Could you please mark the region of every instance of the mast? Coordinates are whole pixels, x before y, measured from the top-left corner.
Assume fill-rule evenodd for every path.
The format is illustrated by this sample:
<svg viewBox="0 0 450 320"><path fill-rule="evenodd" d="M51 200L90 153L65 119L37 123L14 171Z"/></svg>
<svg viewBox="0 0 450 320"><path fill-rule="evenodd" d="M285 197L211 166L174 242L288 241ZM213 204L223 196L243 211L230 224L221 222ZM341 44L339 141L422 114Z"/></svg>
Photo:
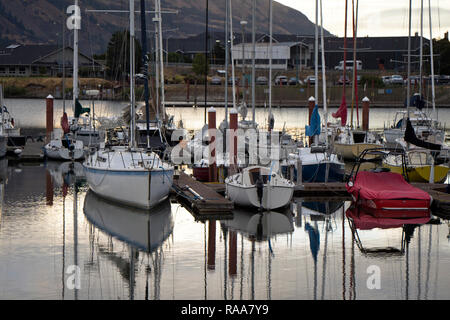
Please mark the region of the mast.
<svg viewBox="0 0 450 320"><path fill-rule="evenodd" d="M79 66L78 65L79 39L78 28L81 25L76 24L75 28L74 29L74 46L73 67L73 110L75 113L76 99L77 101L79 95L78 80L78 70ZM78 3L79 5L79 0L75 0L75 10L78 11L78 12L75 13L75 19L80 19L79 24L81 21L81 12L79 12L79 8Z"/></svg>
<svg viewBox="0 0 450 320"><path fill-rule="evenodd" d="M315 93L316 105L318 105L319 88L318 77L319 72L318 71L318 58L319 44L318 39L319 35L318 28L318 23L319 18L318 17L319 15L318 0L316 0L315 17L315 53L314 51L315 57Z"/></svg>
<svg viewBox="0 0 450 320"><path fill-rule="evenodd" d="M411 92L410 83L410 79L411 69L410 65L411 61L411 35L412 5L412 0L410 0L409 3L409 24L408 45L407 66L407 109L408 117L409 119L410 107L410 90Z"/></svg>
<svg viewBox="0 0 450 320"><path fill-rule="evenodd" d="M65 21L63 22L62 35L62 49L63 47L62 56L63 61L62 64L62 69L63 67L62 74L62 79L63 77L62 84L62 90L63 108L63 113L67 112L66 111L65 91Z"/></svg>
<svg viewBox="0 0 450 320"><path fill-rule="evenodd" d="M157 10L158 14L158 18L159 40L159 58L160 70L161 92L161 104L162 120L165 121L166 114L165 105L165 81L164 72L163 51L163 43L162 36L163 38L162 29L162 19L161 6L161 2L160 0L156 0L158 4L158 8Z"/></svg>
<svg viewBox="0 0 450 320"><path fill-rule="evenodd" d="M316 0L315 17L315 53L314 51L315 57L315 106L318 106L319 86L319 82L318 77L319 73L318 68L319 54L318 56L319 48L319 43L318 39L319 35L318 27L319 19L319 0ZM314 145L318 146L318 140L319 140L318 136L314 136Z"/></svg>
<svg viewBox="0 0 450 320"><path fill-rule="evenodd" d="M236 97L235 78L234 58L233 56L234 46L233 32L232 9L232 2L233 1L229 0L229 10L230 30L230 46L231 52L232 72L232 88L233 108L237 107L236 106Z"/></svg>
<svg viewBox="0 0 450 320"><path fill-rule="evenodd" d="M149 96L148 73L148 60L147 39L147 35L146 26L147 28L145 13L146 10L145 5L145 0L140 0L141 10L141 38L143 55L144 81L144 96L145 102L146 118L147 140L147 148L151 147L150 146L150 115Z"/></svg>
<svg viewBox="0 0 450 320"><path fill-rule="evenodd" d="M352 118L353 116L353 112L354 104L356 104L356 109L357 127L359 127L359 119L358 100L358 96L357 91L358 93L357 80L357 69L356 58L357 36L358 14L359 1L356 0L356 9L354 5L354 0L352 0L352 6L353 28L353 70L352 93ZM345 77L343 81L346 81ZM352 122L353 124L353 117Z"/></svg>
<svg viewBox="0 0 450 320"><path fill-rule="evenodd" d="M256 100L256 74L255 69L256 47L256 40L255 36L256 30L256 24L255 20L256 12L256 0L253 0L252 11L252 43L253 47L252 52L252 116L253 124L256 128L256 118L255 114Z"/></svg>
<svg viewBox="0 0 450 320"><path fill-rule="evenodd" d="M421 0L421 4L420 15L421 16L420 23L420 49L419 56L420 54L419 63L419 93L421 98L422 96L423 68L423 12L423 0Z"/></svg>
<svg viewBox="0 0 450 320"><path fill-rule="evenodd" d="M435 98L435 84L434 65L433 42L432 31L432 26L431 7L431 0L428 1L429 5L429 18L430 38L430 58L431 66L432 86L432 102L433 114L434 116L436 111ZM409 84L409 79L408 82Z"/></svg>
<svg viewBox="0 0 450 320"><path fill-rule="evenodd" d="M130 6L130 104L131 102L130 111L130 115L131 119L130 126L130 148L135 148L136 144L135 137L135 90L135 32L135 9L134 0L129 0Z"/></svg>
<svg viewBox="0 0 450 320"><path fill-rule="evenodd" d="M160 95L159 91L160 87L159 76L159 49L158 51L159 45L158 38L159 34L159 30L157 22L158 22L158 8L157 1L155 1L155 18L154 16L153 21L155 24L155 61L155 87L156 97L155 104L157 121L159 122L160 115L159 111L160 103Z"/></svg>
<svg viewBox="0 0 450 320"><path fill-rule="evenodd" d="M205 94L204 117L204 121L206 125L207 111L207 97L208 83L207 79L208 75L208 57L209 59L208 52L208 42L209 14L209 0L206 0L206 22L205 43L205 90Z"/></svg>
<svg viewBox="0 0 450 320"><path fill-rule="evenodd" d="M272 114L272 59L273 55L272 48L272 41L273 21L273 0L270 0L269 15L269 67L269 115L271 118Z"/></svg>
<svg viewBox="0 0 450 320"><path fill-rule="evenodd" d="M320 11L321 35L322 57L321 55L322 61L322 72L323 94L323 108L324 112L325 134L325 143L328 150L328 126L327 124L328 120L327 99L326 81L325 62L325 55L324 36L323 19L323 15L322 0L320 0Z"/></svg>
<svg viewBox="0 0 450 320"><path fill-rule="evenodd" d="M225 122L228 128L228 81L229 75L228 71L229 67L229 53L230 55L228 42L229 40L229 8L228 1L230 0L225 0L226 13L225 22L225 91Z"/></svg>
<svg viewBox="0 0 450 320"><path fill-rule="evenodd" d="M345 0L345 22L344 41L344 47L343 76L343 99L345 99L346 93L346 68L347 48L347 24L348 4L348 0ZM353 127L353 111L352 109L351 116L351 120L350 125L352 129Z"/></svg>

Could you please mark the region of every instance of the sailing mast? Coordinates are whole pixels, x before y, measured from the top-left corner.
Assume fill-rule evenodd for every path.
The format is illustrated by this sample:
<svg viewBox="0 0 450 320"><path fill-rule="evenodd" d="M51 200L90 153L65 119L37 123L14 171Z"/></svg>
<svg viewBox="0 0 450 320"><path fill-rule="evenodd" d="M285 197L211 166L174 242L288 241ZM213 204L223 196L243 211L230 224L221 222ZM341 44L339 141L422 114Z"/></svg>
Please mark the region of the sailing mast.
<svg viewBox="0 0 450 320"><path fill-rule="evenodd" d="M345 23L344 42L344 55L343 60L344 58L343 65L343 98L342 96L343 102L345 102L346 92L346 68L347 48L347 24L348 4L348 0L345 0ZM351 118L350 127L353 128L353 109L351 113Z"/></svg>
<svg viewBox="0 0 450 320"><path fill-rule="evenodd" d="M76 101L77 101L79 95L78 80L78 58L79 44L79 40L78 27L80 26L81 20L81 14L79 11L79 1L75 0L75 19L77 19L76 24L74 30L74 45L73 68L73 111L75 112Z"/></svg>
<svg viewBox="0 0 450 320"><path fill-rule="evenodd" d="M412 0L410 0L409 3L409 25L408 44L407 65L407 109L408 119L410 115L410 90L411 92L410 84L411 66L410 68L411 58L411 35L412 5Z"/></svg>
<svg viewBox="0 0 450 320"><path fill-rule="evenodd" d="M230 0L225 0L226 13L225 22L225 91L224 89L225 95L225 122L227 129L228 127L228 81L229 75L228 71L229 67L229 47L228 43L229 39L229 8L228 1Z"/></svg>
<svg viewBox="0 0 450 320"><path fill-rule="evenodd" d="M165 83L164 70L163 55L162 24L162 23L161 0L156 0L158 7L157 11L158 13L158 18L159 40L159 57L160 75L161 87L160 85L161 91L161 107L162 117L163 123L166 119L165 100Z"/></svg>
<svg viewBox="0 0 450 320"><path fill-rule="evenodd" d="M318 68L318 60L319 62L318 56L319 46L318 37L319 9L319 4L318 0L316 0L315 17L315 48L314 52L315 56L315 95L316 103L315 105L317 108L318 104L319 88L318 73L319 75ZM318 136L314 136L314 145L318 146Z"/></svg>
<svg viewBox="0 0 450 320"><path fill-rule="evenodd" d="M323 110L324 114L325 132L325 141L326 149L328 149L328 120L327 99L326 81L325 62L325 53L324 36L323 19L323 15L322 0L320 0L320 12L321 34L321 45L322 49L321 53L322 63L322 72L323 94ZM318 80L316 77L316 82L318 82Z"/></svg>
<svg viewBox="0 0 450 320"><path fill-rule="evenodd" d="M134 0L129 0L130 6L130 104L131 102L130 111L130 115L131 119L130 126L130 148L132 149L136 147L135 134L135 74L135 9Z"/></svg>
<svg viewBox="0 0 450 320"><path fill-rule="evenodd" d="M358 10L359 2L360 1L356 0L356 9L355 7L354 0L352 0L352 7L353 39L353 70L352 93L352 125L353 123L353 114L354 104L356 104L356 108L357 128L359 127L359 118L358 101L358 97L357 74L356 54L357 40L357 36L358 14ZM344 77L344 83L346 80Z"/></svg>
<svg viewBox="0 0 450 320"><path fill-rule="evenodd" d="M256 38L255 40L256 24L255 20L256 12L256 0L253 0L252 11L252 43L253 47L252 50L252 114L253 126L256 128L255 109L256 105L256 74L255 69L256 47Z"/></svg>
<svg viewBox="0 0 450 320"><path fill-rule="evenodd" d="M419 91L420 99L422 99L423 71L423 0L421 0L421 8L420 33L420 47L419 56L420 54L419 63Z"/></svg>
<svg viewBox="0 0 450 320"><path fill-rule="evenodd" d="M431 67L432 87L432 100L433 116L435 116L436 109L435 100L435 85L434 64L433 46L432 27L431 6L431 0L428 1L429 7L429 18L430 38L430 59ZM408 82L409 84L409 79Z"/></svg>
<svg viewBox="0 0 450 320"><path fill-rule="evenodd" d="M272 59L273 55L272 48L272 44L273 38L272 40L273 26L273 0L270 0L269 15L269 68L269 119L271 120L273 116L272 113ZM271 125L269 120L269 131L271 131Z"/></svg>
<svg viewBox="0 0 450 320"><path fill-rule="evenodd" d="M145 13L146 10L145 5L145 0L140 0L141 10L141 37L143 56L143 62L144 72L143 70L144 78L144 97L145 101L146 119L147 141L147 148L150 148L150 116L149 95L148 72L148 60L147 39L147 35L146 26L147 28Z"/></svg>

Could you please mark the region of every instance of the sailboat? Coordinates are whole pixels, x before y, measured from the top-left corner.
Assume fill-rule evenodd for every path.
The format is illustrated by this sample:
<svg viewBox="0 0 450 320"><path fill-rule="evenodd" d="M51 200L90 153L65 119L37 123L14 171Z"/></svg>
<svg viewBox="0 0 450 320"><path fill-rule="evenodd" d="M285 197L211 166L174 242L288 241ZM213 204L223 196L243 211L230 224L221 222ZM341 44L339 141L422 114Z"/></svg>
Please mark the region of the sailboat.
<svg viewBox="0 0 450 320"><path fill-rule="evenodd" d="M73 119L69 125L69 120L65 108L65 94L63 91L63 107L64 105L63 115L61 119L61 125L62 129L55 129L52 133L52 138L49 143L44 146L44 154L47 158L55 160L80 160L84 158L84 145L83 141L77 139L74 132L76 131L76 121ZM73 68L74 66L73 75L73 105L75 113L84 111L78 103L78 29L74 27L74 61ZM65 47L63 44L63 75L65 74ZM78 6L78 0L75 0L75 6ZM65 77L63 76L63 83L65 81ZM63 33L63 39L65 39L64 32Z"/></svg>
<svg viewBox="0 0 450 320"><path fill-rule="evenodd" d="M405 151L407 163L406 168L410 182L432 182L443 183L447 178L449 168L446 163L448 160L448 147L444 145L445 133L437 127L437 121L429 117L421 108L425 105L422 99L421 88L419 93L414 95L413 99L409 99L410 85L410 63L411 55L408 49L408 82L406 111L403 112L403 116L399 123L395 128L388 131L387 137L395 138L395 146ZM390 156L383 159L383 166L394 172L401 173L404 169L402 166L402 160L397 156ZM431 75L434 80L434 62L432 37L431 6L430 9L429 17L430 33L430 47ZM432 96L433 114L436 114L435 101L434 81L432 81ZM412 9L410 4L409 10L410 16L408 47L410 50L411 35L411 13ZM411 105L415 106L417 109L411 117ZM423 26L423 2L422 0L421 14L422 16L421 23ZM399 138L395 137L400 134Z"/></svg>
<svg viewBox="0 0 450 320"><path fill-rule="evenodd" d="M310 125L306 127L306 135L315 138L314 146L302 148L298 148L296 153L291 156L286 162L295 162L300 159L302 163L302 180L305 182L339 182L343 181L345 170L345 164L341 161L336 153L332 152L329 142L328 131L328 117L327 104L326 81L325 66L324 43L323 17L322 12L322 3L320 3L321 28L322 62L323 100L324 118L324 127L325 137L322 141L322 146L318 148L321 131L321 121L318 109L318 104L316 103L311 119ZM319 26L318 16L319 8L318 1L316 1L316 21L315 44L315 78L318 79L319 69L319 59L318 54L319 44L318 42L319 34L318 30ZM315 80L315 90L316 98L311 97L309 101L317 101L319 90L319 82Z"/></svg>
<svg viewBox="0 0 450 320"><path fill-rule="evenodd" d="M2 123L4 134L8 137L7 146L7 152L17 155L19 155L22 153L26 143L26 137L21 134L21 128L17 127L13 117L11 115L5 105L4 106L3 89L0 84L0 111L2 115Z"/></svg>
<svg viewBox="0 0 450 320"><path fill-rule="evenodd" d="M343 85L343 89L342 102L340 107L336 113L331 115L336 118L341 118L341 124L335 124L331 126L333 131L334 143L334 151L346 160L354 160L365 150L373 148L378 148L383 146L382 137L374 132L362 130L353 127L353 104L354 100L358 101L357 94L353 94L350 126L346 126L347 118L347 107L345 95L346 93L346 85L344 80ZM345 2L345 24L344 47L344 65L346 65L347 53L347 12L348 3L347 0ZM356 60L357 19L358 13L358 3L356 9L356 16L354 13L352 18L356 19L353 30L354 54L354 60ZM352 92L357 93L356 68L353 68L354 72L354 77L353 81L354 89ZM343 69L343 79L347 79L346 72L346 66ZM354 9L352 5L352 13Z"/></svg>
<svg viewBox="0 0 450 320"><path fill-rule="evenodd" d="M146 209L153 207L167 198L173 181L174 167L165 162L154 152L137 147L136 137L135 102L135 9L134 0L130 0L130 106L131 121L130 126L130 140L128 146L115 146L98 150L88 157L84 163L88 183L91 190L99 196L135 207Z"/></svg>
<svg viewBox="0 0 450 320"><path fill-rule="evenodd" d="M397 140L402 139L405 133L407 121L409 119L415 131L416 136L420 139L424 141L436 144L445 144L445 130L443 130L438 120L432 117L436 117L435 94L435 90L434 81L432 81L431 91L432 107L432 116L427 114L428 108L424 109L426 105L423 94L423 18L424 14L423 7L423 0L421 0L420 39L420 49L419 68L420 74L419 79L419 92L410 97L410 89L411 85L410 76L410 58L411 60L410 50L408 50L408 73L407 96L405 103L406 110L397 111L392 126L384 129L385 142L385 146L394 148L403 146ZM432 33L431 12L429 16L430 38L430 60L431 78L434 79L434 62ZM410 47L411 37L411 24L409 27L408 47ZM410 3L409 11L411 16L412 9ZM415 107L415 110L410 110L410 107Z"/></svg>

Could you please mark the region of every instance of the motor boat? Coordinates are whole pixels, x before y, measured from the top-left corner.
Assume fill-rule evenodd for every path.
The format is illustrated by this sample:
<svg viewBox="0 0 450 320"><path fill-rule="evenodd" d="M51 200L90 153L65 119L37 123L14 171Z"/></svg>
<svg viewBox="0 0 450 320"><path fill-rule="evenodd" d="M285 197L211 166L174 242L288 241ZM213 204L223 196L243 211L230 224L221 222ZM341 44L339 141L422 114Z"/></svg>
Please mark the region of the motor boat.
<svg viewBox="0 0 450 320"><path fill-rule="evenodd" d="M239 173L228 177L225 181L226 187L226 194L228 198L238 206L256 207L260 209L271 210L284 207L289 204L292 198L294 190L294 183L284 178L275 172L272 168L261 166L252 166L244 169Z"/></svg>
<svg viewBox="0 0 450 320"><path fill-rule="evenodd" d="M364 158L366 154L371 153L370 155L386 155L394 153L383 148L364 151L356 164L353 167L346 184L347 191L351 194L353 201L367 210L377 217L403 218L424 217L429 216L432 199L430 195L426 192L409 184L401 174L381 169L376 169L372 171L359 171L360 163ZM405 163L405 154L402 152L403 164Z"/></svg>
<svg viewBox="0 0 450 320"><path fill-rule="evenodd" d="M334 139L334 152L346 160L354 160L358 158L363 151L370 149L383 147L383 142L381 137L376 134L372 132L368 132L360 130L352 129L349 127L336 128ZM371 155L371 160L377 159L375 155Z"/></svg>

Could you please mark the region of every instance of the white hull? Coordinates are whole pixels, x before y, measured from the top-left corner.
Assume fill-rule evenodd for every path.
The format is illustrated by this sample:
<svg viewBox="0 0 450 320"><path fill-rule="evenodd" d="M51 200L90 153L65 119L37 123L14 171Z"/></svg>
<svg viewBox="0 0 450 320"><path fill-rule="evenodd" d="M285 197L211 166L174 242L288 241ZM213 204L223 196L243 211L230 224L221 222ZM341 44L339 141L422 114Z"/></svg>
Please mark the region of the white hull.
<svg viewBox="0 0 450 320"><path fill-rule="evenodd" d="M45 152L46 156L51 159L58 160L72 160L72 157L70 151L66 148L62 148L58 149L46 149ZM83 150L75 149L73 152L73 160L80 160L84 158L84 152Z"/></svg>
<svg viewBox="0 0 450 320"><path fill-rule="evenodd" d="M85 167L87 181L91 190L101 197L131 206L144 209L148 209L160 203L168 197L173 180L173 170L169 171L164 171L160 170L156 171L147 170L131 171L123 171L107 169L96 169Z"/></svg>
<svg viewBox="0 0 450 320"><path fill-rule="evenodd" d="M262 207L266 210L271 210L280 208L284 207L289 204L292 198L294 189L291 187L271 186L265 185L263 191L262 203ZM232 201L237 205L241 206L252 207L260 208L260 203L258 199L257 190L256 186L247 187L229 184L226 185L226 190L228 198Z"/></svg>

